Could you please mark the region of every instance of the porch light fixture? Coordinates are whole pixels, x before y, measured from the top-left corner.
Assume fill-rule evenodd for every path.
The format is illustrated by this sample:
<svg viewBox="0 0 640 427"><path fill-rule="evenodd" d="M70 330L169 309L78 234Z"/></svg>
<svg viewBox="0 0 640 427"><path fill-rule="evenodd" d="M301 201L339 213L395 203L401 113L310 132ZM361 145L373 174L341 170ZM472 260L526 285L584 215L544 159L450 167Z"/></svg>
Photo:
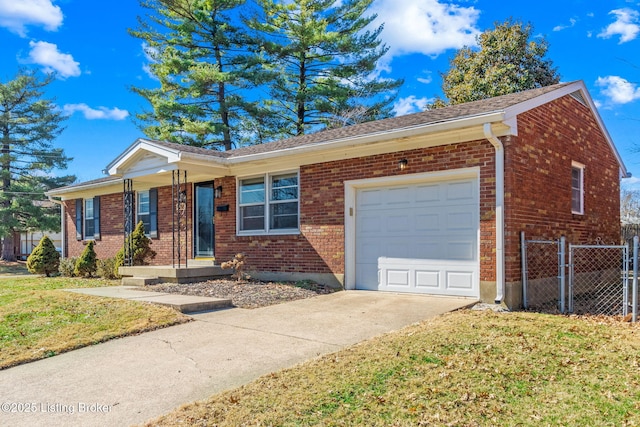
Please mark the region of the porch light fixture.
<svg viewBox="0 0 640 427"><path fill-rule="evenodd" d="M404 171L408 166L408 160L406 159L402 159L398 161L398 168L400 171Z"/></svg>
<svg viewBox="0 0 640 427"><path fill-rule="evenodd" d="M217 186L214 190L214 198L217 199L221 198L222 194L222 186Z"/></svg>

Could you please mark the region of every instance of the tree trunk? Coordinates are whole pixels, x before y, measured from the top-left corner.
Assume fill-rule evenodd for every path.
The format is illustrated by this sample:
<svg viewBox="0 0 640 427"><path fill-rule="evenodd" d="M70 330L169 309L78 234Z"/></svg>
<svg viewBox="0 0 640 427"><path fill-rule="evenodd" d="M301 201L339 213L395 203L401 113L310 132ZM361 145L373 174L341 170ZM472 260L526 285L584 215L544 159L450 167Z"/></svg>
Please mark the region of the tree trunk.
<svg viewBox="0 0 640 427"><path fill-rule="evenodd" d="M14 250L14 235L15 234L11 233L3 238L2 247L2 254L1 259L5 261L16 261L16 256Z"/></svg>

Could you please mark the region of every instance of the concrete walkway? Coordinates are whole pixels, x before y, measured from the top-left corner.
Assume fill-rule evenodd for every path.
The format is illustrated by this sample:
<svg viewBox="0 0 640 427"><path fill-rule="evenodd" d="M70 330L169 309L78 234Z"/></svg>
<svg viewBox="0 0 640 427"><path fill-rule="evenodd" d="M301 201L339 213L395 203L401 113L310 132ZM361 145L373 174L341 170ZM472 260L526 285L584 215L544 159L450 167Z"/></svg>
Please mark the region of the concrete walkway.
<svg viewBox="0 0 640 427"><path fill-rule="evenodd" d="M168 412L181 404L205 398L215 393L245 384L265 374L276 371L428 318L473 304L473 300L360 291L348 291L251 310L237 308L193 315L193 322L84 348L43 360L0 371L0 425L23 426L123 426L140 423Z"/></svg>

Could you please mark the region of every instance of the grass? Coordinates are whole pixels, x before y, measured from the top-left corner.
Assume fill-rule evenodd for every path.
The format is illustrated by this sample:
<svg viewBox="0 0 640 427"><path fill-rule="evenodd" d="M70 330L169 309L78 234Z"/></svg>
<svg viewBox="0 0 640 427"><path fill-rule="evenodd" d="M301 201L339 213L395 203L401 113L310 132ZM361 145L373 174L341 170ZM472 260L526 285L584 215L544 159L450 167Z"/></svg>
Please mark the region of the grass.
<svg viewBox="0 0 640 427"><path fill-rule="evenodd" d="M18 261L12 262L0 261L0 277L5 276L22 275L26 275L30 274L28 270L24 261Z"/></svg>
<svg viewBox="0 0 640 427"><path fill-rule="evenodd" d="M74 349L102 342L114 338L151 330L187 321L187 317L170 308L137 302L116 299L95 297L63 291L62 288L73 288L116 285L119 282L96 279L26 277L24 278L4 278L0 280L0 362L0 369L48 357Z"/></svg>
<svg viewBox="0 0 640 427"><path fill-rule="evenodd" d="M190 404L147 424L151 426L190 425L242 426L511 426L640 426L640 326L601 320L526 313L498 313L467 310L449 314L360 344L284 371L265 376L243 387L212 396L207 400Z"/></svg>

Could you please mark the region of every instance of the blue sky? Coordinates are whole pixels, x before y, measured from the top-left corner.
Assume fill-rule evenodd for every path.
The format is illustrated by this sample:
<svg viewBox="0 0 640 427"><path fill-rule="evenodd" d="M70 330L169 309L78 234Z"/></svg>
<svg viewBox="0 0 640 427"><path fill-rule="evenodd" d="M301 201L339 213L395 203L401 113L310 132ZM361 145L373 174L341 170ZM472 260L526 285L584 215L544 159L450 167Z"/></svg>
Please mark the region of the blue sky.
<svg viewBox="0 0 640 427"><path fill-rule="evenodd" d="M406 79L395 105L395 114L405 114L418 111L435 96L440 94L440 74L448 69L448 61L457 49L465 45L474 45L477 34L509 18L531 23L535 29L535 34L544 36L550 44L548 56L558 68L563 81L584 80L615 143L634 178L625 180L624 186L640 189L640 154L634 153L640 146L640 0L585 1L581 0L522 2L505 2L492 0L456 1L432 0L374 0L372 10L385 25L381 38L391 48L379 70L380 75ZM106 3L83 0L0 0L0 81L5 82L14 77L19 67L32 67L44 71L56 71L59 78L48 87L46 96L55 98L58 106L69 115L65 130L56 143L73 159L66 173L74 174L82 181L102 177L101 170L137 138L144 135L131 120L136 113L147 107L145 100L128 90L132 86L152 87L157 83L144 71L148 64L141 41L128 35L127 29L136 27L137 17L145 12L135 0L118 0Z"/></svg>

